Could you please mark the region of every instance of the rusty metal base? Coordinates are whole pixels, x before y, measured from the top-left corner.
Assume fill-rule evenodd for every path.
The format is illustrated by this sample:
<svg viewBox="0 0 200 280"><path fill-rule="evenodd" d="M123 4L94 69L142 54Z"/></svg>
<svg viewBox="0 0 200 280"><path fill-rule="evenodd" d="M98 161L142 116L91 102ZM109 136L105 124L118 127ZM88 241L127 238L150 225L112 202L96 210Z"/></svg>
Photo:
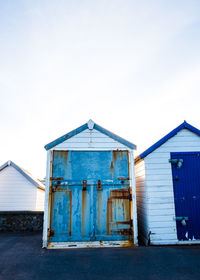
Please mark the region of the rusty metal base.
<svg viewBox="0 0 200 280"><path fill-rule="evenodd" d="M64 249L81 248L92 248L111 247L130 247L134 245L133 242L134 241L91 241L89 242L54 242L48 243L48 245L47 249Z"/></svg>

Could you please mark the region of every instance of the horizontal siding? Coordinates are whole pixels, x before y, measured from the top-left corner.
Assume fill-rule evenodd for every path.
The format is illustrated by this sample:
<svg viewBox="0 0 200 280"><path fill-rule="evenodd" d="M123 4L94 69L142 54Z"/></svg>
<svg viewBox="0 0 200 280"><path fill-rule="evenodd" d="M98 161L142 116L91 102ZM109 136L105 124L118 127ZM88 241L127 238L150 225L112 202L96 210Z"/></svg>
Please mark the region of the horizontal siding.
<svg viewBox="0 0 200 280"><path fill-rule="evenodd" d="M196 137L196 140L199 136L196 134L187 129L183 129L177 133L175 137L177 138L181 137L185 137L183 138L188 137L192 137L194 140ZM172 138L168 141L170 141L174 138Z"/></svg>
<svg viewBox="0 0 200 280"><path fill-rule="evenodd" d="M161 192L165 192L169 191L169 187L164 185L165 186L151 186L151 188L149 188L150 192L159 192L157 191ZM147 187L143 186L137 191L140 192L145 192L147 196L146 188Z"/></svg>
<svg viewBox="0 0 200 280"><path fill-rule="evenodd" d="M160 196L154 197L152 197L148 198L148 205L149 203L154 204L170 204L174 203L174 200L173 193L172 191L170 196L167 196L163 197L163 193L160 193Z"/></svg>
<svg viewBox="0 0 200 280"><path fill-rule="evenodd" d="M157 233L156 228L163 229L161 228L166 228L166 227L170 229L171 229L171 233L175 227L176 229L176 224L175 220L172 219L168 221L158 221L160 220L155 221L151 221L151 223L149 220L149 229L150 231L155 233L155 234Z"/></svg>
<svg viewBox="0 0 200 280"><path fill-rule="evenodd" d="M165 222L173 222L175 221L175 217L174 212L172 215L168 215L167 216L168 212L167 210L166 213L162 213L162 214L160 213L156 215L149 215L149 222L156 222L160 223Z"/></svg>
<svg viewBox="0 0 200 280"><path fill-rule="evenodd" d="M179 145L173 147L169 147L167 152L167 148L164 147L158 148L158 150L154 152L154 156L159 156L162 152L162 157L165 157L166 154L167 156L169 152L168 152L170 149L170 152L182 152L184 148L184 152L196 151L200 151L200 149L199 145L196 144L195 146L193 145L190 146L190 145L185 146Z"/></svg>
<svg viewBox="0 0 200 280"><path fill-rule="evenodd" d="M166 216L166 217L168 216L173 217L174 215L174 207L173 207L166 209L167 208L155 209L149 209L148 207L149 211L148 213L149 217L156 217L156 219L159 215L161 217ZM140 213L145 214L146 208L140 207Z"/></svg>
<svg viewBox="0 0 200 280"><path fill-rule="evenodd" d="M43 191L39 189L37 189L37 193L36 204L36 210L39 211L44 211L44 203L45 195L45 191Z"/></svg>
<svg viewBox="0 0 200 280"><path fill-rule="evenodd" d="M63 145L55 146L57 147L53 149L71 149L73 148L78 149L80 150L84 148L89 149L87 148L96 149L102 148L113 149L117 149L121 148L125 149L125 147L116 142L105 142L101 141L103 142L91 142L79 143L75 142L71 143L63 143Z"/></svg>
<svg viewBox="0 0 200 280"><path fill-rule="evenodd" d="M153 181L167 181L168 183L170 172L172 170L169 170L165 172L167 173L169 171L169 173L168 174L159 174L159 170L157 176L154 171L154 174L152 174L153 172L151 173L150 171L149 174L146 174L147 179L150 175L150 180Z"/></svg>
<svg viewBox="0 0 200 280"><path fill-rule="evenodd" d="M90 131L91 130L87 129L86 130L59 144L52 149L57 150L65 150L69 149L74 150L96 150L94 149L103 150L110 150L117 149L128 150L128 148L124 145L100 132L94 129Z"/></svg>
<svg viewBox="0 0 200 280"><path fill-rule="evenodd" d="M160 235L161 234L169 234L167 233L172 234L176 234L177 230L176 232L176 227L173 228L173 233L171 227L166 226L168 225L164 226L164 225L161 227L152 227L151 230L152 235L156 236L156 234Z"/></svg>
<svg viewBox="0 0 200 280"><path fill-rule="evenodd" d="M164 199L171 198L169 197L173 196L173 192L174 191L170 190L163 192L161 192L159 188L157 192L151 192L151 190L149 190L148 195L149 198L151 199L158 198L162 197Z"/></svg>
<svg viewBox="0 0 200 280"><path fill-rule="evenodd" d="M169 139L167 144L166 142L166 146L172 145L170 144L172 143L176 143L177 145L177 141L182 141L181 137L182 138L184 137L184 141L185 143L188 142L198 143L199 142L199 138L198 140L199 136L198 135L192 136L186 136L186 135L184 136L184 135L180 137L180 136L177 135L176 138L171 138L170 141Z"/></svg>
<svg viewBox="0 0 200 280"><path fill-rule="evenodd" d="M160 168L158 164L157 167L158 168L150 169L146 169L146 176L148 176L150 174L153 180L153 176L162 176L162 178L168 179L169 177L170 175L171 177L171 165L169 162L169 165L165 165L165 168Z"/></svg>
<svg viewBox="0 0 200 280"><path fill-rule="evenodd" d="M37 188L32 184L22 175L14 168L11 166L9 166L5 168L0 172L0 211L23 211L28 210L33 211L37 210L36 207L37 192ZM40 191L43 192L44 194L44 191Z"/></svg>
<svg viewBox="0 0 200 280"><path fill-rule="evenodd" d="M153 234L150 235L151 243L154 242L164 241L168 240L175 241L177 240L176 236L176 232L173 233L169 232L168 233L164 233L158 234L159 233Z"/></svg>
<svg viewBox="0 0 200 280"><path fill-rule="evenodd" d="M148 206L148 214L149 229L151 232L150 239L152 244L177 244L177 240L176 225L175 216L174 197L172 176L171 165L169 162L171 152L185 152L200 151L200 137L186 129L183 129L176 135L154 151L150 154L144 159L145 165L145 185L148 190L146 197L146 199ZM141 187L141 192L144 192L144 188Z"/></svg>
<svg viewBox="0 0 200 280"><path fill-rule="evenodd" d="M167 161L163 163L163 162L162 158L159 163L158 160L159 159L153 159L152 158L151 163L147 164L149 163L145 164L146 172L148 172L148 170L156 170L160 172L166 172L163 170L168 170L168 172L170 172L169 170L169 166L170 164L167 158Z"/></svg>
<svg viewBox="0 0 200 280"><path fill-rule="evenodd" d="M156 209L158 210L167 209L174 209L174 201L173 198L171 204L168 200L166 203L158 203L160 204L156 203L151 203L149 200L148 203L149 211Z"/></svg>

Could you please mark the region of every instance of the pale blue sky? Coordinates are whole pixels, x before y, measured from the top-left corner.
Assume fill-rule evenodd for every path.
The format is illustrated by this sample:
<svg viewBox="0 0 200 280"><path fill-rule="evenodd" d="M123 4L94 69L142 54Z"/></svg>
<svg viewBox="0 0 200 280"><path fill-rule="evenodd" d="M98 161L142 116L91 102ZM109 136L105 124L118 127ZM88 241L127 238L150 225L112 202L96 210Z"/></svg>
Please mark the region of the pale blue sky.
<svg viewBox="0 0 200 280"><path fill-rule="evenodd" d="M0 96L1 100L0 121L1 132L0 149L0 164L10 159L20 165L39 178L45 176L46 153L43 147L49 142L86 122L91 118L97 123L136 144L138 148L136 155L143 151L168 132L185 120L200 129L199 107L200 98L200 1L188 0L161 1L157 0L125 1L110 0L102 1L69 1L65 0L31 1L6 1L0 0Z"/></svg>

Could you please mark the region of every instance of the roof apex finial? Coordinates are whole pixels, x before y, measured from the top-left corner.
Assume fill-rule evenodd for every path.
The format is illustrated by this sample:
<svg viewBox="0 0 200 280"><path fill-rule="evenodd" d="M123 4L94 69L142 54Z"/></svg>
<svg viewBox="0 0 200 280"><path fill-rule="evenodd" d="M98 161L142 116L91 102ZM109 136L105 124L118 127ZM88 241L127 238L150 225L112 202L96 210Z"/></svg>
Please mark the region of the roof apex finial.
<svg viewBox="0 0 200 280"><path fill-rule="evenodd" d="M92 130L94 128L94 124L93 120L90 119L87 123L89 130Z"/></svg>

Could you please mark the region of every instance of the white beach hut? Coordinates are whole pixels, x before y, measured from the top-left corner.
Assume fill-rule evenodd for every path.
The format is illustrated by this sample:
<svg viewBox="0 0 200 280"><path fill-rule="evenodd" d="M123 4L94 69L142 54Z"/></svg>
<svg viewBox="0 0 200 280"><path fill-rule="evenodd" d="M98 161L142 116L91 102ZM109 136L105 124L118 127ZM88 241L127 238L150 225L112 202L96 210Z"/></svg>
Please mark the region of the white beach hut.
<svg viewBox="0 0 200 280"><path fill-rule="evenodd" d="M42 226L44 206L45 186L38 180L34 178L31 174L11 161L8 161L0 167L0 230L3 231L7 230L11 231L28 230L41 230Z"/></svg>

